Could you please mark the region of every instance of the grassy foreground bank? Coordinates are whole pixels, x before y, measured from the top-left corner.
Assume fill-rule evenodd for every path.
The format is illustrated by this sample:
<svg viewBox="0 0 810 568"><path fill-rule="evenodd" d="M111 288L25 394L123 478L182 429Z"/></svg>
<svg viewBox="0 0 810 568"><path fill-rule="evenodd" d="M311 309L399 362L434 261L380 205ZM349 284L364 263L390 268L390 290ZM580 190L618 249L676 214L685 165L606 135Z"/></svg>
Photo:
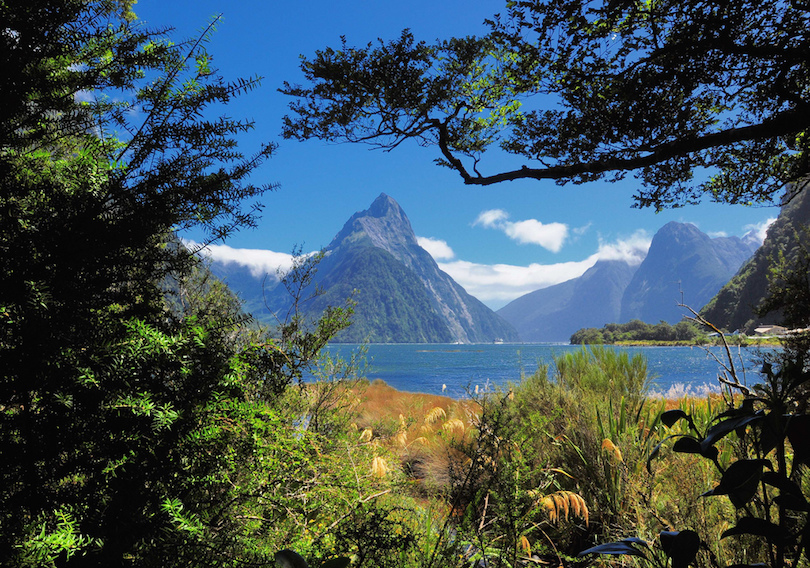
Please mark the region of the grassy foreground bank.
<svg viewBox="0 0 810 568"><path fill-rule="evenodd" d="M697 455L664 451L665 459L647 462L656 445L667 436L686 432L683 426L666 427L661 421L662 412L678 407L691 415L697 428L706 428L724 403L717 399L652 400L643 395L649 385L644 358L596 346L559 357L553 377L545 366L505 388L463 400L429 394L400 392L380 380L344 384L345 393L333 400L346 401L345 436L369 458L362 467L355 451L356 474L373 481L374 489L361 498L364 513L363 536L354 530L351 542L343 536L344 524L324 522L308 543L289 543L314 555L329 542L329 549L354 555L355 561L375 547L376 566L525 566L541 564L564 566L601 562L598 557L577 557L578 552L596 544L635 535L653 543L658 533L684 526L718 536L734 517L734 508L727 500L700 498L700 493L713 487L719 479L714 466ZM730 540L712 539L699 558L698 566L737 562L751 551ZM729 461L733 455L732 437L718 459Z"/></svg>

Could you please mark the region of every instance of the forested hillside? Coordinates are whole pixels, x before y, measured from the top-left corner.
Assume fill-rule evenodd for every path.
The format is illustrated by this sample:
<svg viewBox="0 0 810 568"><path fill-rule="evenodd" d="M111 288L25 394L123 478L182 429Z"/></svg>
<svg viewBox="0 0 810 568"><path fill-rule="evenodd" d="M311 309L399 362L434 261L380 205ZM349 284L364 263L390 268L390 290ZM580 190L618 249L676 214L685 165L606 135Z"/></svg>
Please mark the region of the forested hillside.
<svg viewBox="0 0 810 568"><path fill-rule="evenodd" d="M267 189L250 183L249 174L272 154L269 144L250 157L240 153L235 136L250 129L250 122L212 115L212 109L256 86L256 80L227 81L211 70L204 44L215 22L195 41L181 42L137 24L130 3L61 0L0 3L3 103L0 107L0 480L0 563L4 566L222 566L266 564L275 550L255 536L259 519L293 515L292 496L281 491L276 480L297 478L272 456L286 443L288 457L315 440L292 428L292 405L279 403L333 334L346 325L349 311L332 310L310 332L291 321L275 340L252 331L231 292L198 269L196 259L172 236L175 229L197 225L214 240L253 222L253 210L246 201Z"/></svg>
<svg viewBox="0 0 810 568"><path fill-rule="evenodd" d="M751 333L757 325L785 321L784 307L778 308L765 303L773 283L775 291L789 275L785 272L800 270L802 266L807 267L808 243L807 228L810 224L810 196L806 190L795 195L792 190L786 193L786 201L777 219L769 228L765 241L756 253L701 311L704 317L718 327L731 331L740 330ZM795 293L788 303L795 305L805 304L807 300L802 295ZM795 327L804 327L808 322L797 321Z"/></svg>

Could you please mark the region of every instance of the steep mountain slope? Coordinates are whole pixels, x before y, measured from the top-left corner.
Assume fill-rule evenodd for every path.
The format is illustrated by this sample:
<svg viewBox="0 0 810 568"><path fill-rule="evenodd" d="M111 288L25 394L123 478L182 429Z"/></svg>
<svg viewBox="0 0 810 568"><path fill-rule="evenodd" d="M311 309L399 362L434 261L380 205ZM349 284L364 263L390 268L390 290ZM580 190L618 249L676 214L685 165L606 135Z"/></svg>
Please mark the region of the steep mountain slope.
<svg viewBox="0 0 810 568"><path fill-rule="evenodd" d="M679 302L699 310L729 280L754 251L754 244L736 237L711 238L691 224L671 222L660 229L654 237L647 255L625 290L621 305L620 323L636 319L655 324L661 320L676 324L683 316L684 310L678 306Z"/></svg>
<svg viewBox="0 0 810 568"><path fill-rule="evenodd" d="M501 308L497 313L513 325L525 342L567 342L574 332L584 327L600 327L607 323L615 322L619 320L622 295L638 266L615 260L598 262L580 277L524 295Z"/></svg>
<svg viewBox="0 0 810 568"><path fill-rule="evenodd" d="M378 247L357 246L343 249L339 254L331 254L322 261L319 271L321 277L317 279L324 292L307 309L313 313L321 313L328 305L341 305L350 295L357 303L352 325L335 339L341 342L360 343L367 340L376 343L447 343L456 341L447 323L433 307L429 293L417 275L386 251Z"/></svg>
<svg viewBox="0 0 810 568"><path fill-rule="evenodd" d="M519 337L513 327L469 294L448 275L441 271L431 255L419 246L407 216L394 199L382 193L368 209L352 216L326 249L326 255L319 265L315 280L325 293L304 307L310 313L318 313L328 305L341 305L352 293L357 303L352 326L340 334L335 340L346 342L461 342L466 343L489 342L496 340L517 341ZM289 303L289 296L283 286L277 286L265 293L267 303L273 311L283 312ZM240 293L246 299L257 292L245 293L243 286ZM236 272L241 279L243 272Z"/></svg>
<svg viewBox="0 0 810 568"><path fill-rule="evenodd" d="M802 228L810 225L810 191L805 190L783 205L778 218L770 227L764 242L751 259L742 266L739 271L702 310L702 315L719 328L731 331L740 329L749 332L762 323L774 324L781 322L781 313L772 312L760 317L755 316L755 307L759 305L768 293L768 275L773 262L780 254L789 259L795 258L800 247Z"/></svg>
<svg viewBox="0 0 810 568"><path fill-rule="evenodd" d="M608 323L619 323L637 319L652 324L662 320L677 324L684 312L676 304L680 302L699 308L727 281L756 248L757 242L747 238L710 238L691 224L673 222L662 227L654 237L646 257L640 265L630 265L621 261L599 261L581 277L522 296L499 310L498 314L515 326L524 341L540 342L567 341L575 331L588 327L601 327Z"/></svg>

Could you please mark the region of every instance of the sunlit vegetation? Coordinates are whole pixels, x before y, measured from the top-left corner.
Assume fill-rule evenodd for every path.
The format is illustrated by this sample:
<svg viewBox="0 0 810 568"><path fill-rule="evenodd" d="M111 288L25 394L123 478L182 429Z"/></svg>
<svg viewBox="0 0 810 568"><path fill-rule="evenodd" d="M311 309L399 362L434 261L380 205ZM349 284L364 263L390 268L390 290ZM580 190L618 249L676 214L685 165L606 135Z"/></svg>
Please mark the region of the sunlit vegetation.
<svg viewBox="0 0 810 568"><path fill-rule="evenodd" d="M648 398L645 360L600 347L570 353L501 389L470 393L468 401L400 393L363 377L361 358L331 359L322 348L351 323L352 302L326 307L312 320L303 308L319 257L298 258L282 282L293 298L287 315L271 330L253 327L236 300L174 236L177 227L199 227L213 241L254 222L256 210L243 202L268 188L252 186L247 177L273 150L269 145L248 158L238 152L235 137L252 125L225 117L211 118L212 109L256 85L255 79L227 82L212 71L204 37L181 43L134 23L130 1L0 2L6 104L0 106L0 548L0 565L14 567L265 567L379 568L508 567L600 562L594 554L627 554L664 568L711 567L761 562L776 568L807 565L809 428L806 410L810 339L794 335L762 365L762 384L752 387L739 383L731 361L722 371L724 398L670 402ZM806 269L782 265L769 289L778 305L807 290ZM786 310L792 321L808 325L806 312Z"/></svg>
<svg viewBox="0 0 810 568"><path fill-rule="evenodd" d="M710 342L706 332L695 323L685 320L673 325L663 321L656 324L649 324L636 319L622 324L613 323L607 324L601 328L584 328L579 330L572 335L570 340L572 344L611 344L653 342L688 345L703 344Z"/></svg>

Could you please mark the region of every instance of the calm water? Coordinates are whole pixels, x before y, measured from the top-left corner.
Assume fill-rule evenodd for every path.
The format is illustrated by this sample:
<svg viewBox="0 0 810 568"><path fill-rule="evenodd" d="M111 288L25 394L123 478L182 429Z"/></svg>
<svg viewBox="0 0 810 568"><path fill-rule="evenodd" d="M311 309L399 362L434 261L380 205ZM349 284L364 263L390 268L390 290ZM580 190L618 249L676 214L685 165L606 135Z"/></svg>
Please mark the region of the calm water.
<svg viewBox="0 0 810 568"><path fill-rule="evenodd" d="M379 378L399 390L414 392L441 394L443 385L447 386L445 394L459 398L477 386L482 389L489 385L503 385L509 381L517 381L522 373L531 374L541 362L553 365L553 357L582 347L560 344L438 345L434 344L374 344L367 347L367 377L372 380ZM678 396L684 393L700 394L718 388L717 375L718 365L705 348L691 347L616 347L631 354L640 353L646 357L649 373L655 377L653 392L669 396ZM744 365L748 384L757 382L756 366L757 350L743 350L737 353L736 366ZM353 351L358 349L358 345L330 345L327 349L332 353L346 357ZM724 352L721 348L710 348L720 358Z"/></svg>

